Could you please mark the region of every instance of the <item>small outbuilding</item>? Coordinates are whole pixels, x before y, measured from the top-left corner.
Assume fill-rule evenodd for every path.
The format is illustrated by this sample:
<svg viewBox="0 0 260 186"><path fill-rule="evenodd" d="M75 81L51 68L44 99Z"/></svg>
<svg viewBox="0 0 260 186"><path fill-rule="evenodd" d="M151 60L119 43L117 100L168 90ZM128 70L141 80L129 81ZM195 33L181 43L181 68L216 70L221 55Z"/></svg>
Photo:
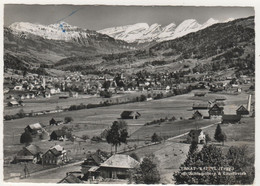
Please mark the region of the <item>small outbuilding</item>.
<svg viewBox="0 0 260 186"><path fill-rule="evenodd" d="M62 130L54 130L50 135L50 140L64 140L66 137L66 131Z"/></svg>
<svg viewBox="0 0 260 186"><path fill-rule="evenodd" d="M141 115L139 112L135 111L123 111L121 114L121 118L124 119L138 119Z"/></svg>
<svg viewBox="0 0 260 186"><path fill-rule="evenodd" d="M194 112L192 118L193 119L197 119L195 120L202 119L203 119L203 117L202 113L197 110L197 111Z"/></svg>

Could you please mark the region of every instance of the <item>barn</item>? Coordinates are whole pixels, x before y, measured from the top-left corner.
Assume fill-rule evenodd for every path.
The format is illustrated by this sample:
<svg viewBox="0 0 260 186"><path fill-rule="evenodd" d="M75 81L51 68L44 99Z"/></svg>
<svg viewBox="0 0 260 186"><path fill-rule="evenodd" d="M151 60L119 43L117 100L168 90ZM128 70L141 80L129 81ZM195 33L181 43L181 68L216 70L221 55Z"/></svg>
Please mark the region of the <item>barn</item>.
<svg viewBox="0 0 260 186"><path fill-rule="evenodd" d="M138 112L134 111L123 111L121 114L121 118L124 119L137 119L142 115Z"/></svg>
<svg viewBox="0 0 260 186"><path fill-rule="evenodd" d="M236 110L237 115L249 115L249 111L242 105Z"/></svg>

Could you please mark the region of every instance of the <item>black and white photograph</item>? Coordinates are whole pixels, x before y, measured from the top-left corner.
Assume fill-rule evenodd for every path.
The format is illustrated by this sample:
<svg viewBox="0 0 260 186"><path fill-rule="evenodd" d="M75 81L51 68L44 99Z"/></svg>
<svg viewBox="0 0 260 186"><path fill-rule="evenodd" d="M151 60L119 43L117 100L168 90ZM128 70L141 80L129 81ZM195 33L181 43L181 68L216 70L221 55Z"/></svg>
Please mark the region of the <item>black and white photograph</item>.
<svg viewBox="0 0 260 186"><path fill-rule="evenodd" d="M229 185L251 185L255 183L256 174L255 129L255 79L255 26L255 6L212 6L148 5L76 4L69 4L3 4L3 74L2 78L3 86L2 104L3 114L3 180L5 184L24 183L79 184L164 184Z"/></svg>

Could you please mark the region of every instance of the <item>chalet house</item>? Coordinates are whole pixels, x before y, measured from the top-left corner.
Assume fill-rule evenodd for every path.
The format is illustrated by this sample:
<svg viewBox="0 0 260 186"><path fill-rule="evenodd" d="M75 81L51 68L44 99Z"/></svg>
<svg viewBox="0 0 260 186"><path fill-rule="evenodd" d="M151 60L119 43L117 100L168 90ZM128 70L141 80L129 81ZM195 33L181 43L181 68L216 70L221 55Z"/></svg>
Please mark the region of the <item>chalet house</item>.
<svg viewBox="0 0 260 186"><path fill-rule="evenodd" d="M43 129L42 125L39 123L34 123L36 124L31 124L27 126L24 130L29 132L32 134L30 135L34 135L41 134L43 130Z"/></svg>
<svg viewBox="0 0 260 186"><path fill-rule="evenodd" d="M192 107L193 110L206 109L208 109L209 108L209 104L207 103L198 103L200 104L194 103Z"/></svg>
<svg viewBox="0 0 260 186"><path fill-rule="evenodd" d="M197 110L197 111L194 112L192 118L193 119L203 119L203 117L202 113Z"/></svg>
<svg viewBox="0 0 260 186"><path fill-rule="evenodd" d="M139 166L140 164L140 163L128 155L120 154L114 154L103 163L102 162L99 169L101 177L105 178L120 179L127 179L127 178L129 174L129 170L133 169Z"/></svg>
<svg viewBox="0 0 260 186"><path fill-rule="evenodd" d="M58 165L68 162L68 159L66 150L64 150L64 148L59 145L56 145L52 147L46 152L42 155L42 164L45 165L47 164L52 165Z"/></svg>
<svg viewBox="0 0 260 186"><path fill-rule="evenodd" d="M19 151L15 157L15 161L17 162L26 161L32 161L34 163L38 163L40 161L40 157L42 153L40 148L38 146L31 144L25 147L23 147L23 149Z"/></svg>
<svg viewBox="0 0 260 186"><path fill-rule="evenodd" d="M188 137L190 140L190 141L194 142L193 141L197 143L204 144L205 142L206 137L204 133L201 129L197 129L199 130L191 130L188 135Z"/></svg>
<svg viewBox="0 0 260 186"><path fill-rule="evenodd" d="M54 130L50 135L50 140L62 140L66 139L66 132L63 130Z"/></svg>
<svg viewBox="0 0 260 186"><path fill-rule="evenodd" d="M121 114L121 118L124 119L137 119L142 115L138 112L134 111L123 111Z"/></svg>
<svg viewBox="0 0 260 186"><path fill-rule="evenodd" d="M19 106L21 105L15 100L14 101L10 101L6 104L10 107L14 107Z"/></svg>
<svg viewBox="0 0 260 186"><path fill-rule="evenodd" d="M210 119L211 118L213 118L221 116L225 113L223 112L224 108L219 106L216 104L215 104L209 109L208 113L209 112Z"/></svg>
<svg viewBox="0 0 260 186"><path fill-rule="evenodd" d="M77 176L77 174L73 172L69 172L65 175L67 176L65 177L60 181L57 183L62 183L69 184L67 183L71 184L76 183L74 184L83 183L83 181L79 178L82 176Z"/></svg>
<svg viewBox="0 0 260 186"><path fill-rule="evenodd" d="M84 175L84 179L87 180L90 178L94 179L93 178L93 177L95 178L100 175L99 168L100 164L102 163L109 158L108 155L99 150L98 149L95 153L91 153L87 154L86 159L84 161L81 165L81 170Z"/></svg>
<svg viewBox="0 0 260 186"><path fill-rule="evenodd" d="M249 115L249 111L242 105L236 110L237 115Z"/></svg>
<svg viewBox="0 0 260 186"><path fill-rule="evenodd" d="M223 125L225 123L233 123L231 124L238 123L241 119L241 115L225 115L225 113L222 117L222 121Z"/></svg>

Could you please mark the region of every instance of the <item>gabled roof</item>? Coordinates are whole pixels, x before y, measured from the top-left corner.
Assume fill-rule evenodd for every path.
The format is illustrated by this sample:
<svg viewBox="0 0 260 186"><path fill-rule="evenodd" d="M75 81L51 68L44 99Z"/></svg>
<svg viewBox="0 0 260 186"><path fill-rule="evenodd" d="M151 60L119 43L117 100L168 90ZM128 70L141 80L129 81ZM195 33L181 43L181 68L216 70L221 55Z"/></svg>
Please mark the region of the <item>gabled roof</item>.
<svg viewBox="0 0 260 186"><path fill-rule="evenodd" d="M37 130L42 129L42 127L40 123L34 123L36 124L31 124L27 126L33 130Z"/></svg>
<svg viewBox="0 0 260 186"><path fill-rule="evenodd" d="M19 104L15 99L14 101L10 101L9 104L14 105L19 105Z"/></svg>
<svg viewBox="0 0 260 186"><path fill-rule="evenodd" d="M202 117L203 116L202 113L197 110L196 110L193 115L193 116L197 115Z"/></svg>
<svg viewBox="0 0 260 186"><path fill-rule="evenodd" d="M57 137L61 137L67 134L66 133L64 130L54 130L51 134L51 135L56 134Z"/></svg>
<svg viewBox="0 0 260 186"><path fill-rule="evenodd" d="M41 152L41 150L38 146L31 144L25 147L24 148L29 151L32 155L36 155Z"/></svg>
<svg viewBox="0 0 260 186"><path fill-rule="evenodd" d="M209 110L209 111L216 110L223 110L224 108L219 106L216 104L214 104Z"/></svg>
<svg viewBox="0 0 260 186"><path fill-rule="evenodd" d="M68 173L68 175L60 181L57 183L83 183L83 181L78 178L72 173Z"/></svg>
<svg viewBox="0 0 260 186"><path fill-rule="evenodd" d="M248 112L248 110L242 105L235 111L244 111Z"/></svg>
<svg viewBox="0 0 260 186"><path fill-rule="evenodd" d="M115 154L113 155L103 163L99 166L102 167L119 168L128 168L126 169L134 168L140 165L140 163L128 155L120 154Z"/></svg>

